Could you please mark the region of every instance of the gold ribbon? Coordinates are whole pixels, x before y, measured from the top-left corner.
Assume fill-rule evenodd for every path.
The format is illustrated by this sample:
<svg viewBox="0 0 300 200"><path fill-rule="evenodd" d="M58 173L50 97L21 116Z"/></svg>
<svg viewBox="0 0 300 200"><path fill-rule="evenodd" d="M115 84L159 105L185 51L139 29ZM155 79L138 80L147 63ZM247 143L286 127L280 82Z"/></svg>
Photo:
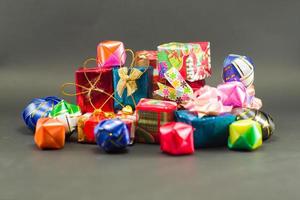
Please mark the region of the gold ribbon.
<svg viewBox="0 0 300 200"><path fill-rule="evenodd" d="M129 70L127 67L123 67L117 70L120 78L117 84L117 92L119 96L122 96L123 93L125 88L127 88L127 96L129 96L133 94L137 89L137 87L136 80L140 78L143 73L139 70L134 68L130 68L130 73ZM129 72L129 74L127 73Z"/></svg>

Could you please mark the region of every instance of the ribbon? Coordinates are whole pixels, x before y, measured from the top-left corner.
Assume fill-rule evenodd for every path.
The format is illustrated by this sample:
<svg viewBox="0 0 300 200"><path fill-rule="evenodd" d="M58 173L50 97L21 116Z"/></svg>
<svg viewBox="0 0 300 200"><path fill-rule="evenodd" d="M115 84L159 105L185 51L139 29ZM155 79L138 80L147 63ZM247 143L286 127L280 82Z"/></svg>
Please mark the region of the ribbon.
<svg viewBox="0 0 300 200"><path fill-rule="evenodd" d="M167 71L164 75L166 79L170 84L173 88L160 83L158 83L158 85L159 89L153 92L156 94L167 99L175 101L179 101L179 102L188 100L193 94L193 90L192 89L189 85L184 79L176 68L173 67Z"/></svg>
<svg viewBox="0 0 300 200"><path fill-rule="evenodd" d="M203 117L205 115L218 115L222 113L229 112L231 111L233 107L255 108L257 109L261 108L262 104L260 99L254 97L254 88L251 88L251 91L246 88L242 83L237 81L229 82L219 85L217 88L208 86L207 85L193 93L195 94L190 98L190 100L183 106L187 109L198 114L199 117Z"/></svg>
<svg viewBox="0 0 300 200"><path fill-rule="evenodd" d="M128 75L129 70L127 67L123 67L119 69L118 72L120 78L117 84L117 92L119 96L122 96L125 88L127 89L127 96L129 96L133 94L137 89L137 87L136 80L140 78L143 73L139 70L134 68L131 69L129 74Z"/></svg>

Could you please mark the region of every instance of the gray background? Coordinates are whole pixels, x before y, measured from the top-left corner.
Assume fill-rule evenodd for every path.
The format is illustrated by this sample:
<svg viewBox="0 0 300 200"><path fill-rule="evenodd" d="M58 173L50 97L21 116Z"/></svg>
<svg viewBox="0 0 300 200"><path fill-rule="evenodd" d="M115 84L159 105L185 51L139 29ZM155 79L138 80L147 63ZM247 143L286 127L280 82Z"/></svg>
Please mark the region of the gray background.
<svg viewBox="0 0 300 200"><path fill-rule="evenodd" d="M0 148L0 199L95 199L189 199L193 198L210 199L299 199L299 166L300 162L298 125L299 121L299 71L300 1L237 1L233 0L221 1L214 0L206 1L139 0L101 1L55 0L49 1L27 0L0 0L0 89L1 93ZM32 133L24 127L21 117L21 111L30 99L49 95L60 95L59 89L61 84L73 80L74 72L86 57L95 56L97 42L109 39L123 41L127 47L135 50L144 49L155 49L158 44L173 41L211 41L213 76L206 81L214 86L221 82L221 68L223 60L228 53L236 53L252 57L256 65L255 80L257 96L263 99L263 109L274 117L277 129L274 136L257 151L250 153L233 152L223 148L198 150L193 156L171 157L160 153L159 146L147 145L135 145L127 154L115 155L107 155L100 151L93 145L83 145L72 142L67 143L64 149L59 151L40 151L34 146ZM66 98L73 102L73 98Z"/></svg>

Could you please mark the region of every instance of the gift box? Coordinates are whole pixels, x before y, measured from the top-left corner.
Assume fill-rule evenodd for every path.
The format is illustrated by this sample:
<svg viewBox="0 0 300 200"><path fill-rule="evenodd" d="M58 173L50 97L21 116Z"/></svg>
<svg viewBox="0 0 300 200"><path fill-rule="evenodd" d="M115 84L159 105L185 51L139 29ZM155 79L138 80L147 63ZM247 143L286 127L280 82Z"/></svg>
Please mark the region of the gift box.
<svg viewBox="0 0 300 200"><path fill-rule="evenodd" d="M272 136L275 129L275 125L272 117L268 114L262 111L253 109L243 108L236 108L232 110L232 114L236 115L237 116L237 120L250 119L257 122L261 125L262 130L263 140L265 140L271 137Z"/></svg>
<svg viewBox="0 0 300 200"><path fill-rule="evenodd" d="M226 146L229 133L229 125L237 119L234 115L227 114L223 114L218 116L205 116L201 118L194 114L186 110L180 110L175 112L176 121L183 122L191 125L195 128L194 133L194 144L195 148L215 147L220 146Z"/></svg>
<svg viewBox="0 0 300 200"><path fill-rule="evenodd" d="M63 100L56 105L55 105L51 112L50 111L49 117L55 118L62 122L64 125L68 136L76 129L77 125L78 117L81 116L81 111L79 106L72 104L69 103Z"/></svg>
<svg viewBox="0 0 300 200"><path fill-rule="evenodd" d="M179 155L190 154L194 153L193 131L193 127L190 125L184 123L178 122L170 122L160 127L160 146L162 151L173 155Z"/></svg>
<svg viewBox="0 0 300 200"><path fill-rule="evenodd" d="M139 103L136 108L138 122L137 123L135 139L136 142L145 143L159 143L159 128L166 123L174 121L174 111L177 110L177 105L175 102L150 99L141 99Z"/></svg>
<svg viewBox="0 0 300 200"><path fill-rule="evenodd" d="M98 67L106 67L121 66L125 64L126 59L126 55L124 45L122 42L118 41L102 41L104 42L100 42L97 48L97 61Z"/></svg>
<svg viewBox="0 0 300 200"><path fill-rule="evenodd" d="M173 42L158 46L158 68L160 77L164 79L164 73L173 67L177 69L181 74L185 80L193 82L193 81L202 80L210 76L211 72L210 55L210 42L201 42L183 43Z"/></svg>
<svg viewBox="0 0 300 200"><path fill-rule="evenodd" d="M92 112L96 109L101 109L106 112L113 112L113 92L112 73L112 69L104 68L81 68L76 71L75 75L76 83L76 98L77 104L81 109L82 113Z"/></svg>
<svg viewBox="0 0 300 200"><path fill-rule="evenodd" d="M121 110L124 106L128 105L134 108L141 98L145 98L152 97L152 89L153 73L153 69L150 65L150 67L133 67L127 68L129 67L115 68L113 70L113 76L114 88L115 90L114 95L115 99L114 104L115 111Z"/></svg>
<svg viewBox="0 0 300 200"><path fill-rule="evenodd" d="M95 110L90 116L89 118L83 117L82 119L84 122L83 127L78 125L78 128L82 129L79 131L81 132L80 137L80 142L83 143L95 143L94 130L97 124L101 121L105 119L110 119L115 117L115 114L110 112L104 112L97 110ZM78 139L79 141L79 138Z"/></svg>
<svg viewBox="0 0 300 200"><path fill-rule="evenodd" d="M135 112L133 112L132 108L129 106L125 106L123 109L116 114L116 118L117 118L124 122L126 125L128 129L130 137L130 144L133 144L134 142L136 126L137 116Z"/></svg>
<svg viewBox="0 0 300 200"><path fill-rule="evenodd" d="M159 80L157 64L157 51L141 50L143 51L137 51L135 54L134 66L139 67L149 66L153 67L153 90L154 90L158 89L157 83Z"/></svg>
<svg viewBox="0 0 300 200"><path fill-rule="evenodd" d="M94 131L97 144L100 148L107 152L116 152L124 150L129 144L130 142L129 132L127 126L121 120L117 119L107 119L102 121L96 126Z"/></svg>
<svg viewBox="0 0 300 200"><path fill-rule="evenodd" d="M47 117L55 105L59 103L62 99L59 98L55 96L47 96L49 97L41 98L36 98L32 99L28 105L25 108L22 113L23 119L27 127L31 129L31 130L35 130L36 124L39 118Z"/></svg>
<svg viewBox="0 0 300 200"><path fill-rule="evenodd" d="M229 149L236 150L243 150L250 151L254 150L258 148L262 145L262 133L261 126L258 122L248 119L244 120L240 120L235 122L230 125L230 132L228 140L228 145Z"/></svg>
<svg viewBox="0 0 300 200"><path fill-rule="evenodd" d="M77 141L80 143L86 143L88 140L87 141L86 136L84 132L84 126L86 121L91 117L92 113L86 113L82 115L78 118L77 129Z"/></svg>
<svg viewBox="0 0 300 200"><path fill-rule="evenodd" d="M34 138L35 143L39 149L59 149L64 147L65 141L65 127L63 123L56 119L50 118L40 118L37 123Z"/></svg>

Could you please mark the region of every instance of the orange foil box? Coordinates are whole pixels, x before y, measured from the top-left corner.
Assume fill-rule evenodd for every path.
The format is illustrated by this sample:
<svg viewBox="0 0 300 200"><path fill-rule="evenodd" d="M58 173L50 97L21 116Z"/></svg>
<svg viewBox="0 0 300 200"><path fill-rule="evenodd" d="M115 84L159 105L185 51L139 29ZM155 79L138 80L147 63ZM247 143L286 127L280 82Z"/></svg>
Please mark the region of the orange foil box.
<svg viewBox="0 0 300 200"><path fill-rule="evenodd" d="M101 41L97 47L97 63L98 67L106 67L121 66L125 64L126 59L126 55L124 45L122 42L118 41L103 41L102 43Z"/></svg>
<svg viewBox="0 0 300 200"><path fill-rule="evenodd" d="M64 147L65 141L65 127L63 123L56 119L52 118L40 118L37 123L34 139L35 143L39 149L60 149Z"/></svg>

